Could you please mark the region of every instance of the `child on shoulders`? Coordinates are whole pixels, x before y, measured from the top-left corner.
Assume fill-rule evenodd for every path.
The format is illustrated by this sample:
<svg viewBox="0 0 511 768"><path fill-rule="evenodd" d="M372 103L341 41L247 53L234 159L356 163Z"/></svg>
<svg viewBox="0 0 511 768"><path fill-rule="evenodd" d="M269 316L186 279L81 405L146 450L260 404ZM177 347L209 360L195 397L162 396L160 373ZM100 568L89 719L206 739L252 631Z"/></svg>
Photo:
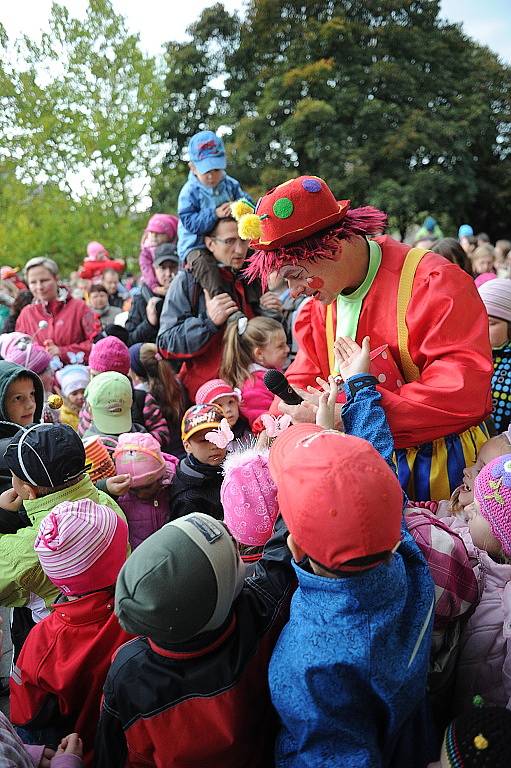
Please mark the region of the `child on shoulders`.
<svg viewBox="0 0 511 768"><path fill-rule="evenodd" d="M143 282L148 286L155 295L164 297L167 289L159 284L153 265L155 254L155 248L162 244L176 241L177 233L178 220L176 216L169 214L156 213L150 218L142 237L141 244L141 251L139 257L139 263L142 275Z"/></svg>
<svg viewBox="0 0 511 768"><path fill-rule="evenodd" d="M226 165L225 147L221 138L211 131L202 131L191 137L189 144L190 172L187 181L179 193L178 204L179 225L178 230L178 252L181 262L185 262L199 284L212 297L224 293L225 289L220 280L216 261L206 248L203 237L212 230L219 219L231 217L231 203L243 198L251 199L242 189L238 181L225 173Z"/></svg>

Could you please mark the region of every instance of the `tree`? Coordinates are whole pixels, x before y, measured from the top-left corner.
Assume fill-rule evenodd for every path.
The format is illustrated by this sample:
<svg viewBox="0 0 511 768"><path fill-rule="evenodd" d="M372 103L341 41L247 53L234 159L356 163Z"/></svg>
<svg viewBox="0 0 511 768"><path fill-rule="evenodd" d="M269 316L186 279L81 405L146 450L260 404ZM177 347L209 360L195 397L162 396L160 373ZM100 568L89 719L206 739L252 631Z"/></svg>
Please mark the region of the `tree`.
<svg viewBox="0 0 511 768"><path fill-rule="evenodd" d="M23 257L40 254L42 248L60 257L62 265L75 267L83 256L87 239L107 238L109 251L121 255L136 252L140 236L139 210L148 204L150 177L159 163L158 149L151 136L162 107L164 78L161 63L141 52L138 35L129 34L123 17L114 12L110 0L90 0L84 21L72 18L65 7L54 3L51 9L48 32L38 42L25 37L16 42L14 59L0 34L3 53L0 62L0 136L0 159L16 160L16 178L26 186L19 187L10 179L12 187L21 198L32 201L30 208L38 210L38 226L47 232L60 229L59 217L70 228L55 238L42 238L38 247L29 231L23 230L23 239L31 245ZM15 246L8 233L23 229L15 210L11 206L0 213L1 232L0 253L12 253ZM34 188L39 190L38 196L33 196Z"/></svg>
<svg viewBox="0 0 511 768"><path fill-rule="evenodd" d="M492 52L466 37L460 26L439 21L439 2L433 0L249 0L243 22L219 6L214 15L205 12L191 30L192 42L168 47L167 64L171 73L180 59L201 60L200 99L189 101L193 78L180 83L167 74L168 97L176 113L168 118L168 109L158 127L163 138L173 137L173 155L168 164L168 177L174 178L176 159L191 133L199 127L225 125L229 135L230 171L255 193L298 173L312 173L324 177L340 197L350 197L356 205L371 202L390 212L392 222L403 232L420 210L440 214L454 224L466 220L500 234L511 192L495 185L498 178L509 180L509 118L511 71ZM221 35L214 27L213 18L222 15Z"/></svg>

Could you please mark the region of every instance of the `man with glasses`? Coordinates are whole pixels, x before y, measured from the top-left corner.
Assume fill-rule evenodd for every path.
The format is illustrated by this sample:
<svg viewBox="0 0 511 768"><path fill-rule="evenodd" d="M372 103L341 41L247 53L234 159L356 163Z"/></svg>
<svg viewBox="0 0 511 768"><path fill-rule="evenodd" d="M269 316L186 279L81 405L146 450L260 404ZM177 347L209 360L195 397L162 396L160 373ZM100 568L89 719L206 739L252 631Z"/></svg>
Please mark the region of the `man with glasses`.
<svg viewBox="0 0 511 768"><path fill-rule="evenodd" d="M166 296L160 320L160 329L157 342L161 352L170 360L182 360L181 379L192 401L199 386L209 380L218 376L222 347L223 334L228 321L244 323L245 319L262 314L280 319L282 306L279 298L269 292L262 294L259 280L248 284L241 271L247 255L248 243L239 237L236 222L231 218L224 218L219 220L210 233L204 237L206 247L215 259L224 291L213 297L204 289L188 270L181 270L173 281Z"/></svg>

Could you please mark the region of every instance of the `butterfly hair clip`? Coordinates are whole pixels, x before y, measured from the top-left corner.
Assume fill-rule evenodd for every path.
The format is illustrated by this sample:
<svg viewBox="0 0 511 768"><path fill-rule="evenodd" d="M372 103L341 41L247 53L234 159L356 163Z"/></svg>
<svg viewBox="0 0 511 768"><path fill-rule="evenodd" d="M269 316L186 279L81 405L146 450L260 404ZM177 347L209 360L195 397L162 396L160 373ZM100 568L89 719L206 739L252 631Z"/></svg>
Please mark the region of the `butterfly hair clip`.
<svg viewBox="0 0 511 768"><path fill-rule="evenodd" d="M268 438L275 438L277 436L291 425L292 419L290 415L286 414L276 417L275 417L268 413L264 413L260 417L266 431Z"/></svg>
<svg viewBox="0 0 511 768"><path fill-rule="evenodd" d="M220 423L220 427L205 434L205 439L222 449L227 447L228 444L234 439L234 435L229 426L227 419L223 418Z"/></svg>

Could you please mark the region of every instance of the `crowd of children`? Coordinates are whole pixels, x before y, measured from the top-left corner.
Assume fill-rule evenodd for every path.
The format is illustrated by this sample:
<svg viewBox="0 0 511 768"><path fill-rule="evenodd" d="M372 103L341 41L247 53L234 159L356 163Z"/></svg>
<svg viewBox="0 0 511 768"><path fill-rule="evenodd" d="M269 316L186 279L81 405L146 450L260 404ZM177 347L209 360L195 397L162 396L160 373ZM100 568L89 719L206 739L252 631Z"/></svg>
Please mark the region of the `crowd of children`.
<svg viewBox="0 0 511 768"><path fill-rule="evenodd" d="M408 498L397 475L395 443L379 388L386 374L374 370L375 355L386 361L385 348L372 349L369 336L358 344L339 322L328 352L336 377L320 378L307 406L315 423L280 415L264 377L270 369L284 372L296 352L294 326L300 303L275 272L261 301L261 315L250 312L235 288L242 263L221 261L207 243L239 247L214 234L218 222L232 222L232 204L244 197L243 211L258 211L236 180L227 175L224 142L211 131L201 131L189 141L190 175L178 198L178 215L152 215L141 238L141 283L128 310L118 278L126 266L97 241L89 243L73 297L94 311L97 321L79 359L63 360L53 339L40 343L33 328L8 325L0 338L0 605L12 609L9 628L14 646L6 716L0 713L0 765L117 768L127 766L245 768L412 768L510 765L511 755L511 290L507 241L476 243L471 227L464 224L444 255L475 275L493 353L492 416L485 425L490 434L450 498L416 502ZM210 336L223 328L215 372L192 390L184 382L172 351L158 344L158 321L168 302L175 274L185 274L190 290L189 330L208 325ZM428 216L420 238L443 254L439 226ZM219 280L219 265L234 275L231 295ZM274 211L279 220L291 216L289 199ZM178 359L192 366L195 352L183 351ZM317 194L319 183L306 178L305 191Z"/></svg>

